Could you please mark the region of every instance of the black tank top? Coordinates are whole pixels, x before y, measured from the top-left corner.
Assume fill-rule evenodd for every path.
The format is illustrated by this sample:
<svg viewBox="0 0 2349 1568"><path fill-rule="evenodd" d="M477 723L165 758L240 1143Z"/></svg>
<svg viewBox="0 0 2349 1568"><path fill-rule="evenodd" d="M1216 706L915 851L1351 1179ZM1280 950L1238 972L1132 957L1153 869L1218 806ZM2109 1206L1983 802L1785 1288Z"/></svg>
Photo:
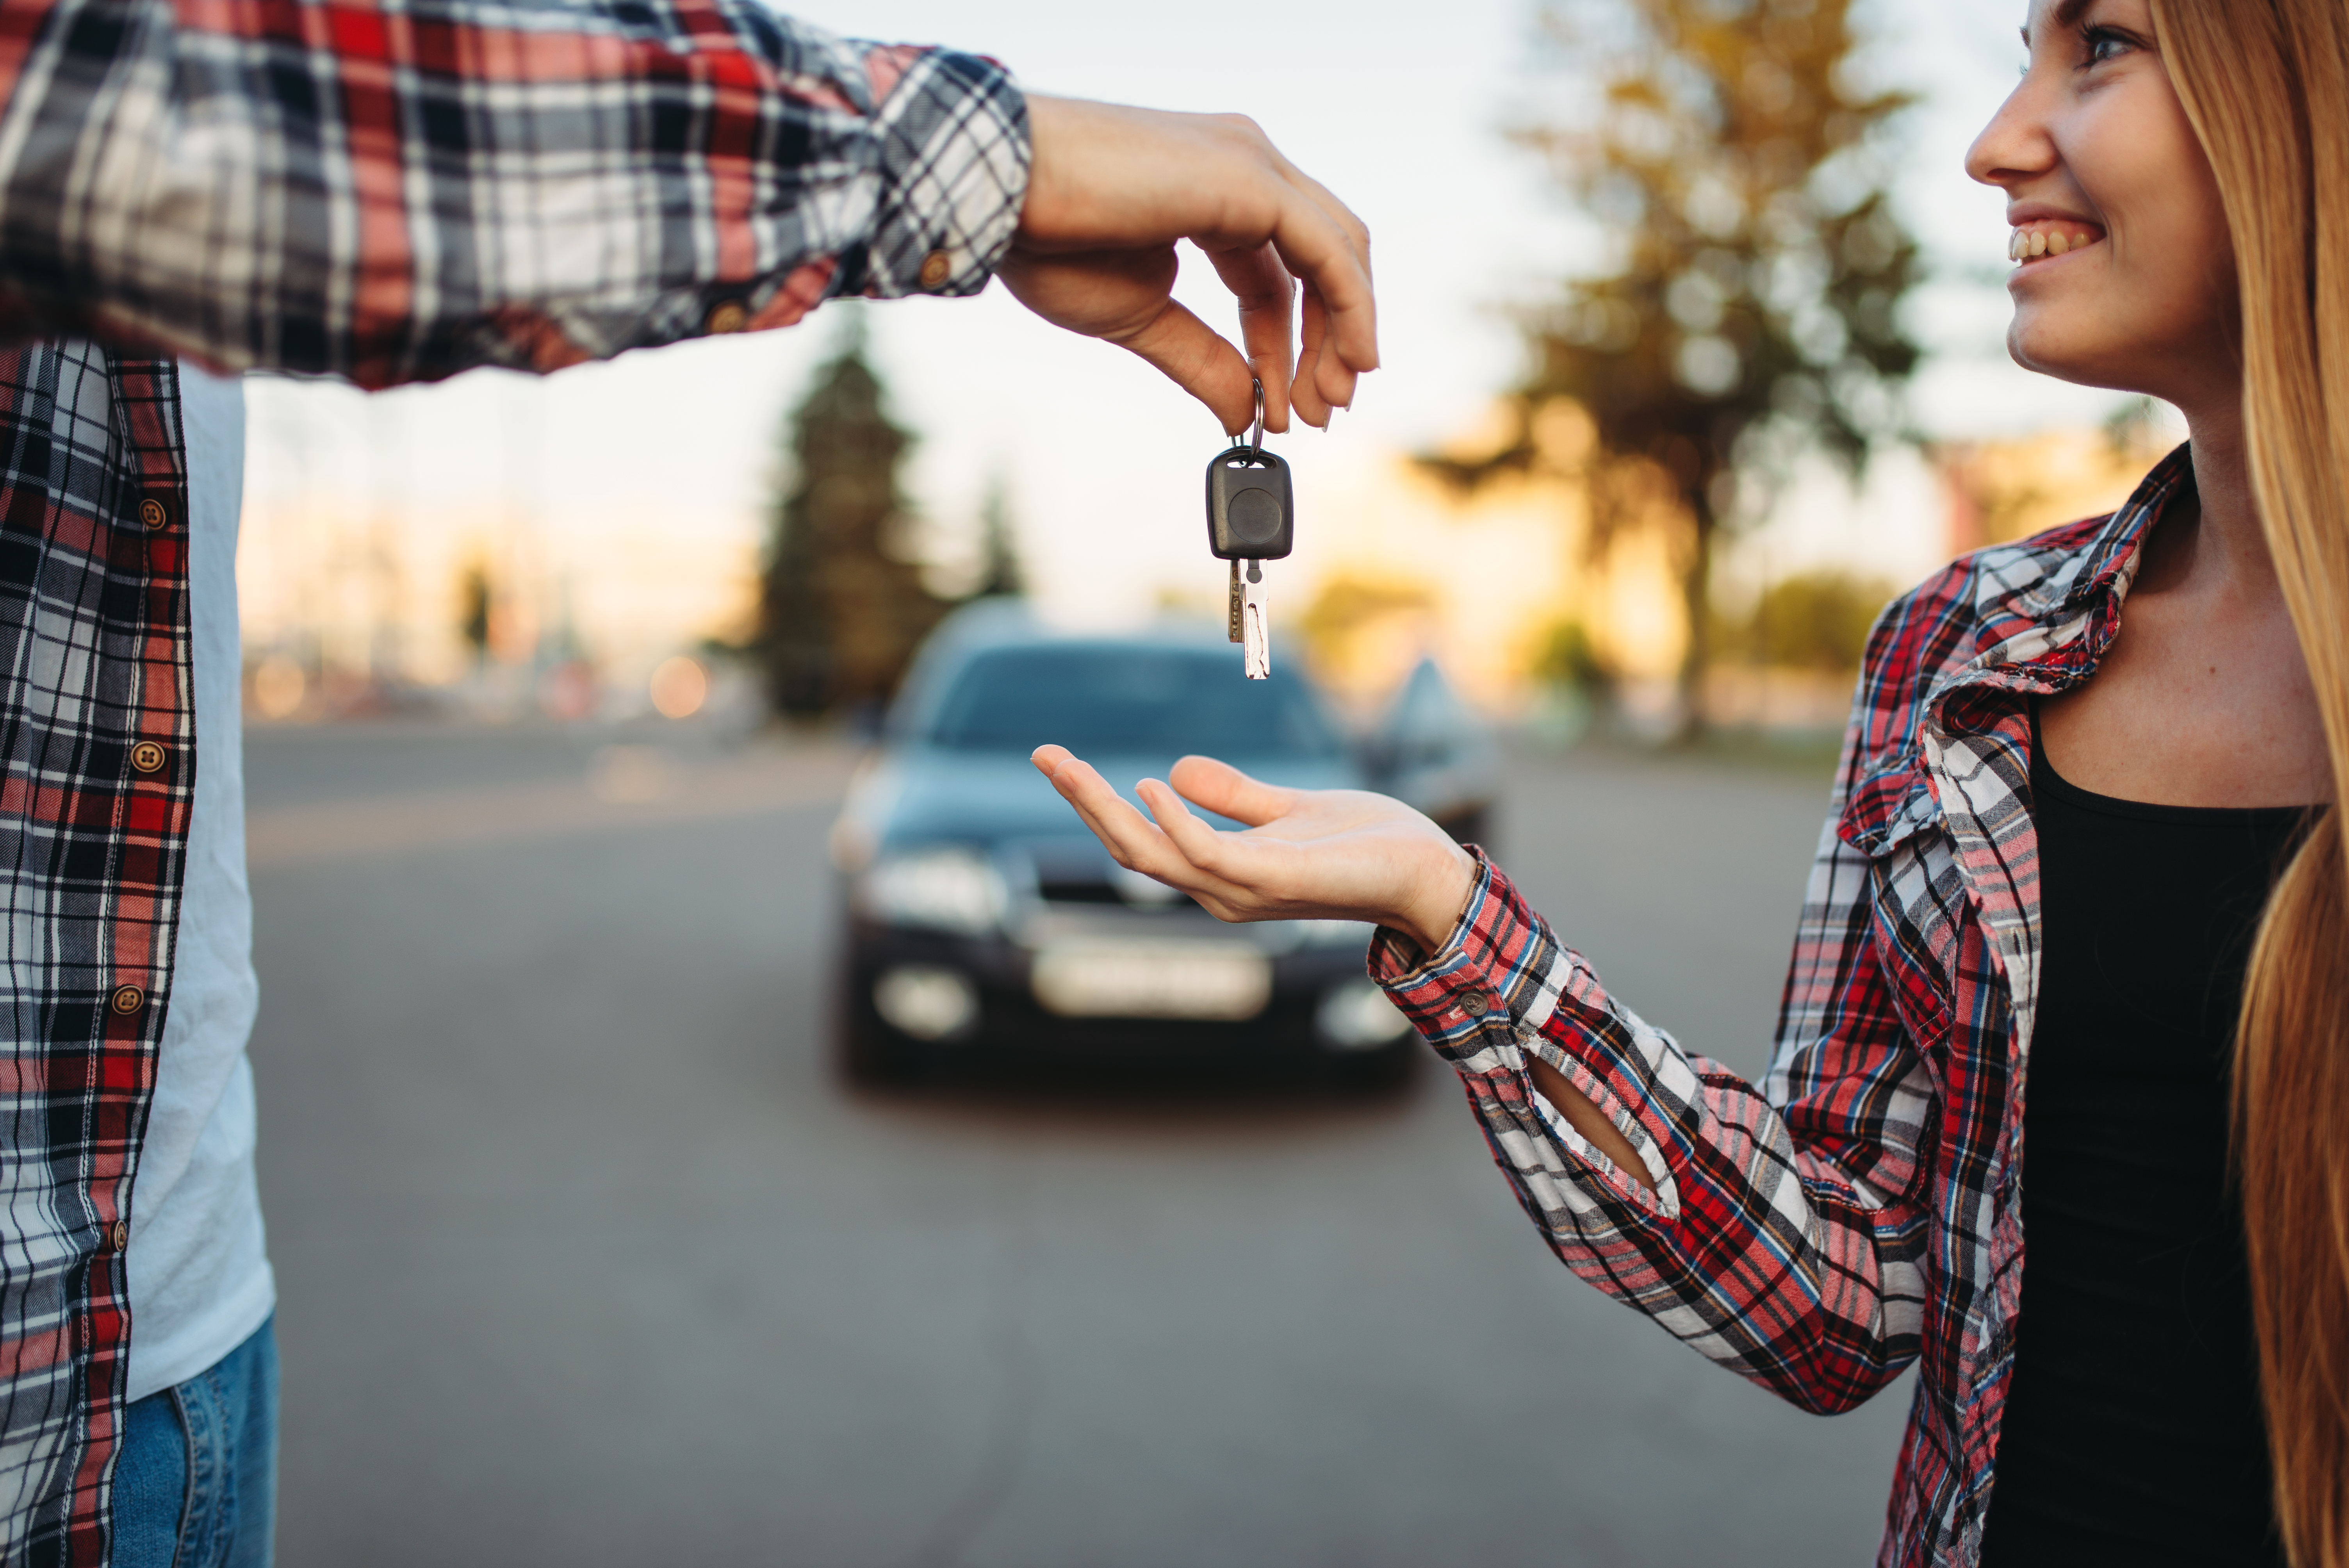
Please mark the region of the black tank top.
<svg viewBox="0 0 2349 1568"><path fill-rule="evenodd" d="M2042 880L2043 976L2025 1079L2021 1199L2025 1246L2013 1377L2001 1423L1982 1568L2093 1568L2101 1563L2284 1566L2275 1534L2239 1200L2230 1183L2229 1094L2232 1034L2250 943L2267 892L2304 826L2304 810L2189 809L2127 802L2069 785L2045 761L2035 715L2032 791Z"/></svg>

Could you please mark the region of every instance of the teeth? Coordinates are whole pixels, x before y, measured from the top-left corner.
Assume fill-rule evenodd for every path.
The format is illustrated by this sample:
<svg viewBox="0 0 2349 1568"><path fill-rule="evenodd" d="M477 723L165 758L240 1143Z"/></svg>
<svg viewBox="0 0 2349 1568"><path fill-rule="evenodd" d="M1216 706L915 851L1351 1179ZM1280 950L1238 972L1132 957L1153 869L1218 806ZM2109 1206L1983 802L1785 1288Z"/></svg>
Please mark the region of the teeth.
<svg viewBox="0 0 2349 1568"><path fill-rule="evenodd" d="M2095 243L2101 236L2088 233L2075 234L2060 229L2035 230L2015 229L2010 234L2008 255L2011 261L2023 262L2048 255L2060 256Z"/></svg>

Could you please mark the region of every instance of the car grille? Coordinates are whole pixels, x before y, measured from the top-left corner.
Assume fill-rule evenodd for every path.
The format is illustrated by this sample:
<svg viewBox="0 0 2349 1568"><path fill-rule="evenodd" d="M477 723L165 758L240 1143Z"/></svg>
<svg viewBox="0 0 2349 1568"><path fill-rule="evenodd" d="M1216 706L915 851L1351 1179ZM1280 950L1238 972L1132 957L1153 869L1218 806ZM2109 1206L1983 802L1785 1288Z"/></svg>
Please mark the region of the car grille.
<svg viewBox="0 0 2349 1568"><path fill-rule="evenodd" d="M1055 880L1039 882L1039 894L1046 903L1120 905L1124 902L1115 889L1106 882L1093 880Z"/></svg>

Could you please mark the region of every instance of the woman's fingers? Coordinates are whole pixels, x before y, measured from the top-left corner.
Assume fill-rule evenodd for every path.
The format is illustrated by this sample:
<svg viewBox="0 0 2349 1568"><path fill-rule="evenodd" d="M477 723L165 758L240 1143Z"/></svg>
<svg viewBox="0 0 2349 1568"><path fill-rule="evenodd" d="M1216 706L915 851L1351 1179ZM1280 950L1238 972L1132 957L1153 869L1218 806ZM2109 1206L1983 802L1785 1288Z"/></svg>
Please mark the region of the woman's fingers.
<svg viewBox="0 0 2349 1568"><path fill-rule="evenodd" d="M1178 844L1122 797L1092 767L1057 746L1040 748L1031 758L1122 865L1189 892L1222 894L1233 890L1192 862ZM1146 800L1152 785L1163 791L1166 787L1150 779L1143 786Z"/></svg>
<svg viewBox="0 0 2349 1568"><path fill-rule="evenodd" d="M1191 811L1173 788L1156 779L1145 779L1137 787L1163 834L1191 866L1208 876L1244 891L1247 884L1237 880L1240 870L1232 863L1239 841L1232 836L1220 833Z"/></svg>
<svg viewBox="0 0 2349 1568"><path fill-rule="evenodd" d="M1180 758L1170 771L1168 781L1184 799L1207 810L1255 828L1271 822L1296 808L1299 791L1262 783L1221 759L1194 755Z"/></svg>
<svg viewBox="0 0 2349 1568"><path fill-rule="evenodd" d="M1157 859L1155 841L1164 835L1120 795L1092 766L1059 747L1040 748L1031 759L1092 830L1123 863L1141 870L1140 862ZM1047 752L1059 754L1048 760Z"/></svg>

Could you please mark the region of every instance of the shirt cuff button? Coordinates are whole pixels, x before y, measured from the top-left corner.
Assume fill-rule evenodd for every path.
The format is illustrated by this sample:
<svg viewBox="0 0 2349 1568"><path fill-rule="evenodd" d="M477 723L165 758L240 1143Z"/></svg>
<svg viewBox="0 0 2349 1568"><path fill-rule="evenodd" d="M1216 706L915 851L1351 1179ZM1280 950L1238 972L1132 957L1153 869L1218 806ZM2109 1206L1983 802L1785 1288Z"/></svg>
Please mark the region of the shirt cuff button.
<svg viewBox="0 0 2349 1568"><path fill-rule="evenodd" d="M935 290L946 283L952 271L952 260L946 250L933 250L923 261L918 274L920 284L926 289Z"/></svg>
<svg viewBox="0 0 2349 1568"><path fill-rule="evenodd" d="M1489 998L1484 993L1471 992L1464 995L1461 1006L1471 1017L1482 1016L1487 1013L1491 1006Z"/></svg>
<svg viewBox="0 0 2349 1568"><path fill-rule="evenodd" d="M709 335L720 335L740 333L748 325L749 313L741 302L730 300L719 304L710 310L706 319L705 329Z"/></svg>

